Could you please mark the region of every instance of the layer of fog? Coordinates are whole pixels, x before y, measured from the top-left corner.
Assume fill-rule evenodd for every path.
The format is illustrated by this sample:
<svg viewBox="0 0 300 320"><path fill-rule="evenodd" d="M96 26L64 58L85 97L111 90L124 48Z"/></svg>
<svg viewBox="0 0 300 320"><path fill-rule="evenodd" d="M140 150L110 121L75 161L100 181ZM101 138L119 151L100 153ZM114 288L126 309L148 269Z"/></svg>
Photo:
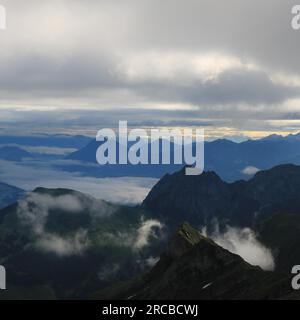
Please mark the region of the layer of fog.
<svg viewBox="0 0 300 320"><path fill-rule="evenodd" d="M139 251L146 247L150 245L151 242L155 239L159 239L164 237L163 228L164 230L164 226L159 220L151 219L145 220L142 216L139 227L136 229L131 228L125 231L117 231L113 233L111 232L103 232L101 235L101 239L104 244L108 243L112 244L116 246L122 246L131 247L134 251Z"/></svg>
<svg viewBox="0 0 300 320"><path fill-rule="evenodd" d="M38 240L35 246L43 251L54 253L60 256L80 255L80 254L84 253L85 249L87 249L89 244L89 240L87 236L87 230L79 230L73 235L65 237L60 236L55 234L45 233L42 238L41 236Z"/></svg>
<svg viewBox="0 0 300 320"><path fill-rule="evenodd" d="M19 201L17 211L18 217L25 226L29 226L36 237L36 247L42 250L55 253L60 256L65 256L77 254L81 254L88 246L89 242L86 229L79 229L72 233L63 236L47 231L45 227L51 210L57 210L62 211L66 214L76 214L80 212L88 212L87 214L94 216L110 216L114 211L114 209L103 201L90 198L91 197L81 197L81 195L69 195L52 196L47 194L29 193L26 198Z"/></svg>
<svg viewBox="0 0 300 320"><path fill-rule="evenodd" d="M75 215L81 213L89 214L92 218L107 217L111 215L115 212L115 208L107 204L106 202L77 194L71 194L56 196L38 193L29 193L26 197L18 202L17 213L18 217L23 225L29 227L35 236L36 240L35 246L42 251L51 252L60 256L79 255L83 253L91 244L88 233L88 229L79 228L63 235L48 231L46 227L49 216L53 211L61 211L65 216L66 214ZM153 240L160 238L163 227L160 221L152 219L147 220L142 217L138 227L132 227L129 225L126 231L105 232L98 235L97 242L99 246L109 244L115 246L125 246L130 248L137 253L150 245ZM152 258L144 263L151 265L154 258Z"/></svg>
<svg viewBox="0 0 300 320"><path fill-rule="evenodd" d="M256 167L252 166L248 166L244 168L241 172L245 174L250 176L255 175L258 171L259 173L260 169Z"/></svg>
<svg viewBox="0 0 300 320"><path fill-rule="evenodd" d="M114 203L132 205L141 203L158 180L153 178L138 178L132 177L110 178L99 178L82 176L80 173L72 173L55 169L50 163L39 161L35 161L23 163L16 163L0 160L0 181L16 186L25 190L30 191L40 186L48 188L66 188L76 190L92 196L98 199L102 199Z"/></svg>

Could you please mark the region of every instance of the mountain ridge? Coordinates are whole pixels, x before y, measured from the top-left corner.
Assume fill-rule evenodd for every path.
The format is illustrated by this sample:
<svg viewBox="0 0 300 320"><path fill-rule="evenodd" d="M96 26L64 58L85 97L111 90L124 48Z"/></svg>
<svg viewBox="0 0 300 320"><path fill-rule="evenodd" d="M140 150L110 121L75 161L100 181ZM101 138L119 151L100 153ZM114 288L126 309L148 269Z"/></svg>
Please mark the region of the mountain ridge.
<svg viewBox="0 0 300 320"><path fill-rule="evenodd" d="M225 139L219 139L212 141L205 142L204 148L205 152L205 171L214 171L224 180L231 182L242 179L247 180L252 177L254 172L260 170L266 170L278 165L289 163L300 164L300 134L285 136L274 135L256 140L249 140L241 142L235 142ZM179 170L184 165L137 165L133 166L129 165L125 166L116 164L118 165L111 165L99 166L102 176L108 177L113 176L124 176L129 175L161 178L165 173L173 173ZM100 144L97 140L92 140L86 146L67 156L66 159L88 162L96 164L96 151ZM246 169L249 167L255 169L253 172ZM173 145L171 142L171 150Z"/></svg>
<svg viewBox="0 0 300 320"><path fill-rule="evenodd" d="M223 299L229 300L234 299L281 299L294 293L290 286L289 277L272 272L263 271L258 267L250 265L240 257L222 248L209 239L202 236L188 224L184 222L172 237L156 265L147 273L134 280L94 293L91 298L98 299L114 299L155 300L159 299L170 300L184 300L195 299L200 300ZM179 251L172 249L179 246ZM189 241L192 234L193 242Z"/></svg>
<svg viewBox="0 0 300 320"><path fill-rule="evenodd" d="M0 182L0 210L14 203L19 199L23 197L25 193L25 191L20 188L15 187L5 183Z"/></svg>
<svg viewBox="0 0 300 320"><path fill-rule="evenodd" d="M198 227L212 223L214 219L218 219L221 224L230 221L232 226L249 227L253 226L253 222L268 206L275 205L280 202L286 202L299 197L300 179L300 166L292 165L281 165L268 170L256 173L254 177L247 181L238 181L231 183L223 181L216 173L209 171L197 176L185 176L184 169L171 175L165 175L152 189L144 200L143 205L153 211L160 218L167 221L173 220L179 223L184 220Z"/></svg>

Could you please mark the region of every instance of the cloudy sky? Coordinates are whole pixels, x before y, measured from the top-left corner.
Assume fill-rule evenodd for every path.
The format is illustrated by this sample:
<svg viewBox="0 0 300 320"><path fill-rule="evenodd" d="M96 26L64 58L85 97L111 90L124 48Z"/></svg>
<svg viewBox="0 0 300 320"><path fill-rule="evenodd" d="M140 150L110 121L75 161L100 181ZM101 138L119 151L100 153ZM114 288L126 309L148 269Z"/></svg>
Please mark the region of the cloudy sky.
<svg viewBox="0 0 300 320"><path fill-rule="evenodd" d="M35 130L39 127L51 130L84 132L93 135L100 127L116 125L118 120L128 120L129 124L146 127L157 126L183 126L195 125L205 127L208 136L262 136L272 132L288 133L300 130L300 32L291 28L291 10L296 0L175 0L25 0L1 0L7 11L7 31L0 31L0 130L16 129L17 122L19 130Z"/></svg>

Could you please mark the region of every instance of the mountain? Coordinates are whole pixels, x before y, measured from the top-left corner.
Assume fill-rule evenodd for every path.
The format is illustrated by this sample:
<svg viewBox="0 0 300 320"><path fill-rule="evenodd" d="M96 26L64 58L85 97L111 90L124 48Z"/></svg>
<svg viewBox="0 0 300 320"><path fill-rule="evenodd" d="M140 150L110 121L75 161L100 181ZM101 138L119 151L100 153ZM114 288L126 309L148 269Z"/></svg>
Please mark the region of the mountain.
<svg viewBox="0 0 300 320"><path fill-rule="evenodd" d="M0 182L0 209L1 209L15 202L23 196L25 192L23 190L13 186L3 183Z"/></svg>
<svg viewBox="0 0 300 320"><path fill-rule="evenodd" d="M260 170L265 170L281 164L291 163L292 164L300 164L300 134L285 136L274 135L258 140L250 140L239 143L236 143L225 139L221 139L205 143L205 171L215 171L223 180L230 182L240 179L248 179L255 173ZM108 177L113 176L140 176L161 178L165 173L172 173L179 170L182 166L181 165L138 165L134 166L130 165L112 165L98 166L102 176ZM96 152L101 142L92 140L89 144L68 156L67 159L96 163ZM171 159L173 159L173 144L171 144ZM79 169L77 165L72 169L75 171ZM150 143L148 148L150 151ZM84 165L81 169L84 170Z"/></svg>
<svg viewBox="0 0 300 320"><path fill-rule="evenodd" d="M0 211L0 265L4 265L9 276L6 292L0 292L0 299L67 299L85 298L92 294L97 298L155 298L232 299L239 298L252 299L282 298L290 297L290 268L300 262L300 167L293 165L281 165L265 171L259 171L250 181L224 182L215 172L206 172L198 176L186 176L184 170L163 177L151 191L141 206L131 207L114 205L73 190L38 188ZM175 231L184 220L194 224L199 231L201 227L213 228L217 218L221 231L226 226L251 227L261 243L271 249L275 260L276 272L267 272L245 262L242 258L227 251L201 235L187 224ZM120 281L124 284L112 286Z"/></svg>
<svg viewBox="0 0 300 320"><path fill-rule="evenodd" d="M209 239L202 236L186 222L179 229L173 236L168 244L159 261L151 270L134 280L93 294L92 297L96 299L121 299L154 300L158 299L173 300L179 299L184 300L239 299L279 299L286 298L294 294L290 284L290 280L287 275L264 271L258 267L250 265L240 257L222 248Z"/></svg>
<svg viewBox="0 0 300 320"><path fill-rule="evenodd" d="M86 145L91 141L90 137L79 135L50 135L44 134L46 135L34 135L36 136L30 135L29 136L23 135L22 136L4 135L0 136L0 145L14 145L27 146L38 147L42 146L47 147L74 148L77 149L82 148Z"/></svg>
<svg viewBox="0 0 300 320"><path fill-rule="evenodd" d="M172 175L167 175L154 186L144 201L143 206L152 212L154 217L168 225L170 230L174 230L180 222L185 220L195 225L199 230L205 226L210 232L214 231L217 222L221 232L228 226L243 227L250 227L257 235L261 243L271 249L275 262L276 270L281 272L290 273L292 266L297 265L300 259L300 167L293 165L281 165L265 171L261 171L248 181L238 181L234 183L223 182L214 172L206 172L199 176L185 176L183 170Z"/></svg>
<svg viewBox="0 0 300 320"><path fill-rule="evenodd" d="M10 146L3 146L5 147L0 147L0 159L10 161L16 161L18 162L23 160L24 159L29 158L33 158L33 155L30 153L22 149L22 148Z"/></svg>
<svg viewBox="0 0 300 320"><path fill-rule="evenodd" d="M292 266L299 264L300 258L300 211L298 206L298 210L288 208L279 210L281 213L274 214L268 217L257 226L256 229L260 237L260 241L273 250L272 252L275 262L276 270L283 272L291 272Z"/></svg>
<svg viewBox="0 0 300 320"><path fill-rule="evenodd" d="M143 164L133 165L129 163L125 165L120 164L110 165L97 165L96 168L84 166L80 166L80 164L68 164L67 168L66 166L60 167L65 170L76 172L80 171L94 175L98 177L125 177L129 176L134 177L150 177L159 178L163 176L166 172L171 173L175 172L181 169L183 165L174 164L173 157L171 155L171 164L163 165L150 165L152 164L145 165ZM96 164L96 154L97 150L101 143L94 140L87 145L81 149L71 154L66 157L67 160L74 160L86 162ZM116 156L119 160L119 144L120 143L116 142ZM150 163L150 156L151 144L148 144L148 163ZM172 154L175 145L171 142L170 149ZM129 141L128 146L128 150L134 143ZM160 160L162 156L160 152Z"/></svg>
<svg viewBox="0 0 300 320"><path fill-rule="evenodd" d="M256 171L269 169L277 165L289 163L298 165L300 162L300 140L295 137L297 136L287 137L276 137L273 136L258 140L250 140L240 143L234 143L230 141L222 140L218 140L205 144L205 169L209 171L214 171L225 180L231 182L240 179L247 179L252 176ZM255 168L253 172L246 170L249 168Z"/></svg>
<svg viewBox="0 0 300 320"><path fill-rule="evenodd" d="M300 195L300 167L293 165L281 165L265 171L258 172L253 178L248 181L239 181L232 183L224 182L215 172L205 172L201 175L197 176L186 176L184 169L171 175L165 175L152 189L142 204L154 213L154 216L170 224L176 225L185 220L198 227L213 224L216 218L221 225L229 224L233 226L246 227L253 227L258 219L266 215L269 210L272 214L277 208L293 203L295 207Z"/></svg>
<svg viewBox="0 0 300 320"><path fill-rule="evenodd" d="M38 188L18 202L0 211L0 265L5 266L8 277L7 290L0 292L0 299L42 299L85 298L88 292L110 285L115 282L129 279L145 270L151 262L152 256L155 256L161 241L161 228L160 223L149 218L142 208L134 208L117 206L72 190Z"/></svg>
<svg viewBox="0 0 300 320"><path fill-rule="evenodd" d="M141 206L131 207L114 205L73 190L38 188L10 206L0 210L0 265L4 265L9 276L6 292L0 292L0 299L73 299L91 297L99 299L117 298L152 299L257 299L300 298L290 290L290 268L300 262L300 167L293 165L282 165L266 171L259 171L250 181L224 182L215 172L206 172L199 176L186 176L183 170L164 177L152 190ZM204 226L213 228L217 218L221 233L225 226L251 227L262 244L270 248L275 259L276 272L267 272L246 262L240 257L224 249L185 223L178 229L184 220L194 224L198 230Z"/></svg>
<svg viewBox="0 0 300 320"><path fill-rule="evenodd" d="M96 163L96 152L100 144L100 143L95 140L90 140L87 145L76 151L67 156L66 159L75 160L85 161L87 162Z"/></svg>

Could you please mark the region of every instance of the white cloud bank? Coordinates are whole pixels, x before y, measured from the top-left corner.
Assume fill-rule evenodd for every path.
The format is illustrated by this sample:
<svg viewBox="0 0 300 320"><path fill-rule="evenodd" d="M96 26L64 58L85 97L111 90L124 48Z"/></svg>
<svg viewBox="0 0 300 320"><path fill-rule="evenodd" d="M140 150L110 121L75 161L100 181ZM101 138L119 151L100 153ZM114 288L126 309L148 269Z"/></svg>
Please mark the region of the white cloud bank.
<svg viewBox="0 0 300 320"><path fill-rule="evenodd" d="M76 215L78 213L86 210L87 214L107 216L111 214L114 209L109 206L104 202L100 200L96 200L88 197L82 198L78 195L63 195L54 197L46 194L29 193L25 199L19 201L17 212L19 218L23 224L29 226L37 238L35 245L40 250L54 253L60 256L80 255L88 248L89 244L88 232L84 229L79 229L72 233L64 236L49 232L45 230L45 225L46 225L50 210L62 210L67 213Z"/></svg>
<svg viewBox="0 0 300 320"><path fill-rule="evenodd" d="M212 234L207 234L206 228L202 229L201 233L205 236L209 237L222 247L237 255L241 256L244 260L251 264L260 266L263 270L267 270L272 271L275 267L275 263L270 249L266 248L263 244L259 242L254 231L248 228L241 229L239 228L227 227L225 232L221 233L217 226L215 230Z"/></svg>
<svg viewBox="0 0 300 320"><path fill-rule="evenodd" d="M51 233L46 233L37 241L36 246L43 251L54 253L60 256L80 255L87 249L89 244L89 240L87 234L87 230L82 229L75 233L74 235L66 237L65 238Z"/></svg>
<svg viewBox="0 0 300 320"><path fill-rule="evenodd" d="M19 187L25 190L30 191L41 186L47 188L66 188L76 190L92 196L98 199L102 199L111 202L121 204L133 205L141 203L145 198L153 186L157 183L158 179L152 178L125 177L117 178L99 178L82 176L78 173L74 173L58 170L51 166L51 162L47 163L41 161L37 161L22 163L16 163L0 160L0 181Z"/></svg>
<svg viewBox="0 0 300 320"><path fill-rule="evenodd" d="M79 213L85 212L93 217L108 216L112 214L115 209L102 200L98 200L84 196L80 194L53 196L46 194L29 193L26 198L19 201L17 211L18 217L23 224L30 227L36 238L35 246L42 251L55 253L59 256L82 255L91 243L88 234L88 230L80 228L73 232L63 235L47 231L45 227L51 210L61 210L66 214L75 215ZM163 225L160 221L153 219L144 220L143 216L137 228L131 228L124 232L114 232L103 233L99 235L99 245L103 244L104 246L108 243L117 246L126 246L137 252L149 246L152 240L161 238Z"/></svg>
<svg viewBox="0 0 300 320"><path fill-rule="evenodd" d="M157 238L156 232L154 231L158 229L160 232L163 228L163 226L161 222L157 220L151 219L143 222L138 230L137 235L138 233L136 240L135 238L134 248L139 250L149 245L151 238Z"/></svg>
<svg viewBox="0 0 300 320"><path fill-rule="evenodd" d="M243 173L247 175L253 175L260 171L260 169L256 167L252 166L248 166L246 167L242 170L242 174Z"/></svg>
<svg viewBox="0 0 300 320"><path fill-rule="evenodd" d="M80 1L58 0L47 1L29 0L1 0L7 9L9 23L6 31L1 33L0 70L0 120L16 129L16 122L20 122L23 131L25 124L49 129L34 119L43 115L46 125L52 117L59 128L66 130L66 122L73 120L73 129L82 124L82 116L75 111L98 110L101 117L103 110L121 110L130 106L136 110L131 120L146 119L145 109L166 109L173 110L176 105L187 111L191 106L197 109L191 119L214 121L212 129L220 131L231 130L235 132L274 130L284 126L286 131L294 130L299 127L299 70L299 34L291 28L291 9L296 0L252 0L244 1L230 0L222 2L218 0L178 0L175 7L173 0L122 0L90 0ZM170 120L163 114L153 115L152 120ZM182 126L187 120L185 116L178 114ZM273 124L274 119L288 122L277 125ZM222 127L216 120L223 120Z"/></svg>

